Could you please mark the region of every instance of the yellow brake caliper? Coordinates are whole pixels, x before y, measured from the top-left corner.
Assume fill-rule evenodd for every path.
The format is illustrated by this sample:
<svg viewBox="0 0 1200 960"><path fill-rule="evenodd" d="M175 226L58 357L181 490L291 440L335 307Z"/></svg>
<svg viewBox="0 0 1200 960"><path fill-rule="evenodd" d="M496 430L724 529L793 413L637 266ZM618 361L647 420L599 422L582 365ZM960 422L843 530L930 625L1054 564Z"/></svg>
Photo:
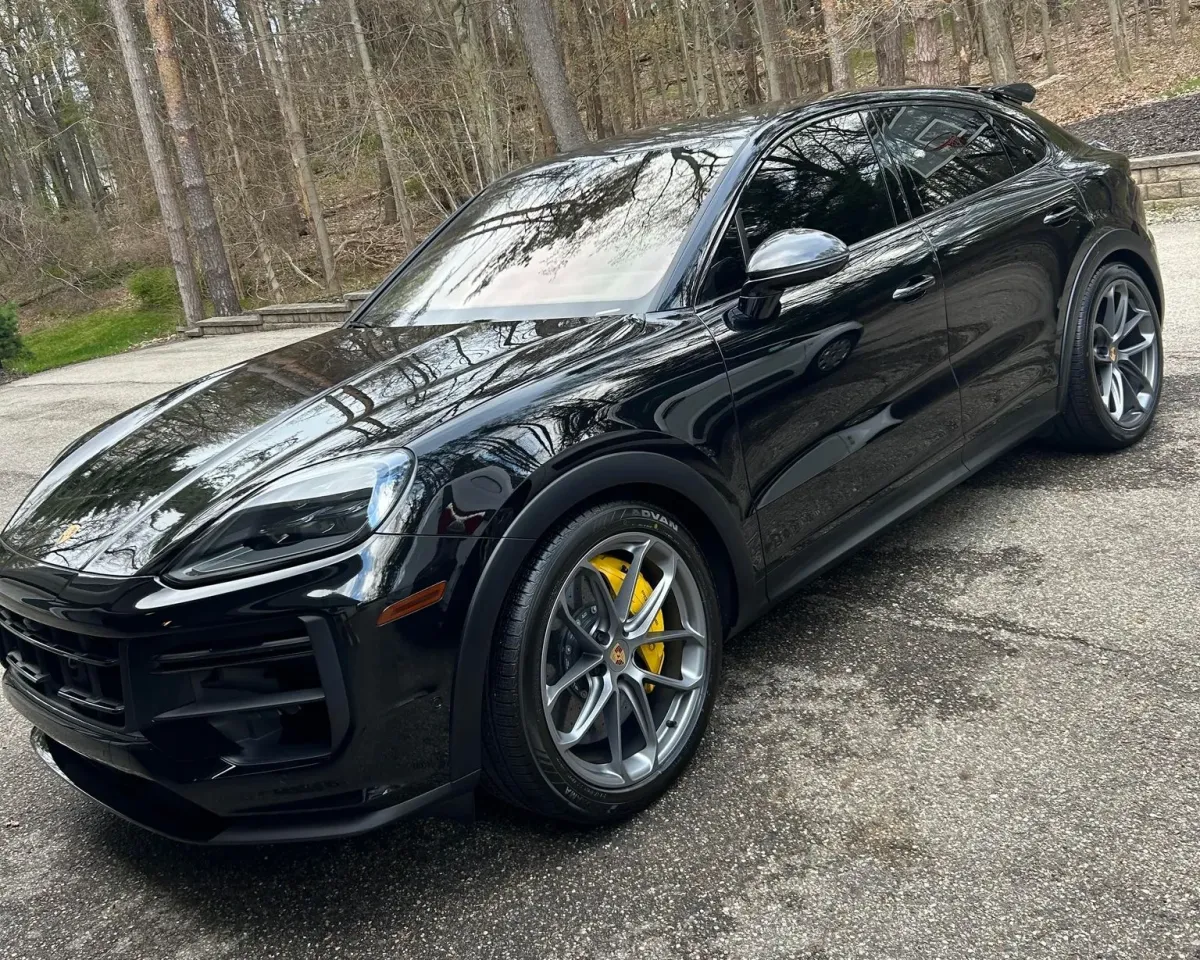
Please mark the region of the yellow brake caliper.
<svg viewBox="0 0 1200 960"><path fill-rule="evenodd" d="M609 555L598 555L589 561L606 577L615 595L619 593L628 570L628 564L616 557ZM641 644L635 652L644 667L654 673L660 673L665 657L665 644L660 641ZM639 572L630 605L630 612L635 614L649 598L652 592L651 583ZM664 631L664 618L661 609L656 615L649 629L650 634ZM654 685L646 682L645 686L647 693L654 691Z"/></svg>

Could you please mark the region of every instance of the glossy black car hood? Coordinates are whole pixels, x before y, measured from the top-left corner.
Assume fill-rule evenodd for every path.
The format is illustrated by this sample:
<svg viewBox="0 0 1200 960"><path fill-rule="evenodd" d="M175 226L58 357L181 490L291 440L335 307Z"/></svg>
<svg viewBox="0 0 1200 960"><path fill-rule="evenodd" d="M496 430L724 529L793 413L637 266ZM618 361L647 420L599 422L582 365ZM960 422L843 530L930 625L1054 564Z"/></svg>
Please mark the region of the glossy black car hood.
<svg viewBox="0 0 1200 960"><path fill-rule="evenodd" d="M543 373L549 357L560 368L640 334L645 321L624 317L375 329L338 328L208 376L155 399L94 431L59 460L20 506L2 536L9 547L33 560L103 575L128 576L137 573L271 475L361 449L406 446L431 429L519 385L527 387L535 370Z"/></svg>

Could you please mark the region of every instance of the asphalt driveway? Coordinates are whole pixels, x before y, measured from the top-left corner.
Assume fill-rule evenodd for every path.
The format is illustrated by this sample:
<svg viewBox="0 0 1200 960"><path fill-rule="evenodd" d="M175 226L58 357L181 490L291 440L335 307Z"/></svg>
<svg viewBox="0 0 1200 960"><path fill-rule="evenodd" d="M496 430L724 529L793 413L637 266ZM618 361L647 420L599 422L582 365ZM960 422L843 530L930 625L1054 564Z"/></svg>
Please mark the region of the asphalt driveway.
<svg viewBox="0 0 1200 960"><path fill-rule="evenodd" d="M0 705L0 955L7 957L469 957L1040 958L1093 957L1200 958L1200 272L1200 224L1181 223L1156 229L1168 287L1167 378L1157 426L1139 448L1106 457L1066 456L1031 447L1014 452L829 575L728 646L719 711L694 765L665 799L630 824L593 832L559 829L488 806L474 827L425 820L338 844L251 850L196 850L148 836L88 804L42 770L28 748L26 724ZM173 384L295 335L273 334L172 345L41 375L0 389L0 517L5 517L59 447L90 424Z"/></svg>

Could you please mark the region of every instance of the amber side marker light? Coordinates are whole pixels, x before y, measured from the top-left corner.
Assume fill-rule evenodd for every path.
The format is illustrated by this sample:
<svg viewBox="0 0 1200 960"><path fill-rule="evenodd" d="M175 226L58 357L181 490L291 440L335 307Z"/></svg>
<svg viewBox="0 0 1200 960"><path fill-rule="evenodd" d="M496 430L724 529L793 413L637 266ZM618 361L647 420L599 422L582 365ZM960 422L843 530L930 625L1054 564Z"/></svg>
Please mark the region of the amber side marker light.
<svg viewBox="0 0 1200 960"><path fill-rule="evenodd" d="M381 626L416 612L440 601L446 591L446 581L440 581L384 608L377 620L377 625Z"/></svg>

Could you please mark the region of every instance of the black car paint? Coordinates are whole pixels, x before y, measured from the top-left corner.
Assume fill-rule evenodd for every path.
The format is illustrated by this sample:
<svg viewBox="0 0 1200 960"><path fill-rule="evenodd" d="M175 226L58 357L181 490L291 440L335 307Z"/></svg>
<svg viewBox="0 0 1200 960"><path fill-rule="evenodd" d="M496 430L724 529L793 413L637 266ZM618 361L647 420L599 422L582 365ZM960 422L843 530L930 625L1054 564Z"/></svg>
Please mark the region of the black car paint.
<svg viewBox="0 0 1200 960"><path fill-rule="evenodd" d="M729 302L691 308L707 256L741 184L769 144L811 117L945 91L882 91L829 99L760 118L702 206L698 218L644 312L629 316L376 329L349 324L173 391L100 428L66 451L49 473L62 483L21 509L0 550L0 607L42 625L121 640L121 671L134 692L122 730L90 722L5 674L8 697L41 731L39 752L71 781L127 817L192 842L239 842L350 833L470 793L480 773L480 703L491 634L512 580L540 537L569 511L614 489L651 499L683 515L716 567L727 629L735 633L805 579L1039 427L1060 405L1066 319L1090 270L1108 256L1128 258L1144 272L1161 305L1161 283L1121 157L1083 146L1038 118L971 93L954 97L1038 124L1055 146L1049 159L994 194L971 198L969 219L951 209L912 218L854 250L846 271L785 296L783 316L765 327L741 328ZM170 736L171 721L154 720L151 661L158 651L280 621L301 621L312 643L330 718L328 750L318 758L234 769ZM181 589L169 583L170 560L198 529L275 475L341 453L396 445L411 449L418 462L410 498L378 535L338 555L230 582ZM388 604L444 580L447 593L436 605L380 628L377 617ZM1034 221L1068 191L1091 229L1067 237ZM939 282L911 302L893 300L893 289L929 271ZM997 238L993 224L1020 232L1031 266ZM82 542L57 543L64 528L87 515ZM824 370L816 360L835 341L840 362ZM989 305L981 321L962 306L971 297Z"/></svg>
<svg viewBox="0 0 1200 960"><path fill-rule="evenodd" d="M787 563L801 543L823 525L958 440L960 412L957 390L947 357L945 311L936 289L909 301L895 301L893 292L913 277L935 270L933 253L919 228L907 223L854 247L848 267L830 278L788 291L775 322L745 332L729 325L721 312L706 317L728 366L746 459L748 480L762 531L766 564ZM857 323L853 345L835 369L811 371L809 342L850 321Z"/></svg>

